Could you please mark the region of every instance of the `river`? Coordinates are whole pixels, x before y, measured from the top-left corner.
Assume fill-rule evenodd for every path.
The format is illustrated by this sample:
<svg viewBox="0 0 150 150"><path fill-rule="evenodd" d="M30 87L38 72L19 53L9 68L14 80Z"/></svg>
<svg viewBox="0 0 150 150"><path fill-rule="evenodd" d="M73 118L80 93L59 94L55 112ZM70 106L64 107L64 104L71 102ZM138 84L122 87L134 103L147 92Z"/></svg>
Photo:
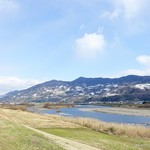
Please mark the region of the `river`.
<svg viewBox="0 0 150 150"><path fill-rule="evenodd" d="M64 116L73 117L85 117L92 118L100 120L107 122L123 123L132 124L137 124L147 126L149 127L150 125L150 117L139 116L123 115L117 114L113 114L98 112L94 112L82 111L79 109L84 108L99 108L104 107L106 106L101 106L85 105L77 105L76 107L72 108L62 108L58 110L59 109L53 109L47 110L49 109L44 110L40 110L40 113L52 114L56 114Z"/></svg>

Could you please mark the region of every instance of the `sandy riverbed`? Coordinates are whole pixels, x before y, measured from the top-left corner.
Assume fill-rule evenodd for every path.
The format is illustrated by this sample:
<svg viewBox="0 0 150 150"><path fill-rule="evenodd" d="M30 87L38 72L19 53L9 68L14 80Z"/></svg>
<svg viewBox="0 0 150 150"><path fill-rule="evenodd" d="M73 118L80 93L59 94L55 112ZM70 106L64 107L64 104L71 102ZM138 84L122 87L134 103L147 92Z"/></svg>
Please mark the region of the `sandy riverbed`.
<svg viewBox="0 0 150 150"><path fill-rule="evenodd" d="M107 107L105 108L87 108L81 109L79 110L86 111L91 111L100 112L114 114L131 115L136 116L143 116L150 117L150 110L146 109L134 109L126 108L112 107Z"/></svg>

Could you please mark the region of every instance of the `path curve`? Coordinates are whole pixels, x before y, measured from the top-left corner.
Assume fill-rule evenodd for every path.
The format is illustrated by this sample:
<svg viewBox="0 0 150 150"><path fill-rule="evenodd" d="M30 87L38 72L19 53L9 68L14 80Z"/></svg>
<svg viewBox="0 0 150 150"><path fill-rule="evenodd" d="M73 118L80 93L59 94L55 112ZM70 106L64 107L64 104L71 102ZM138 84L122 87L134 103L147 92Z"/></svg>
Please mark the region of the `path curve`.
<svg viewBox="0 0 150 150"><path fill-rule="evenodd" d="M7 120L12 122L13 123L17 123L17 124L27 128L36 132L43 135L44 136L55 142L57 144L64 148L66 150L102 150L98 148L97 148L84 144L78 142L63 138L64 137L60 137L49 133L44 132L39 130L23 124L20 120L14 117L14 115L9 115L6 113L1 109L0 110L0 117L1 117Z"/></svg>
<svg viewBox="0 0 150 150"><path fill-rule="evenodd" d="M69 150L102 150L98 148L97 148L87 145L77 142L67 139L51 134L44 132L28 126L24 126L27 128L39 133L52 140L56 143L64 148L64 149Z"/></svg>

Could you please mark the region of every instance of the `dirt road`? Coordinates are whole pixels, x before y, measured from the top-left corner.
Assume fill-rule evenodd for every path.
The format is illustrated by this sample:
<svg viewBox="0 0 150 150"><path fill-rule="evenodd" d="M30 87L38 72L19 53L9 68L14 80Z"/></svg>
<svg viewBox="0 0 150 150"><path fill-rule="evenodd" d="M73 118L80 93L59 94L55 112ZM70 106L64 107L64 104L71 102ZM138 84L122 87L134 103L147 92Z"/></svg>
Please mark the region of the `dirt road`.
<svg viewBox="0 0 150 150"><path fill-rule="evenodd" d="M32 130L35 130L33 131L37 132L52 140L59 145L67 150L100 150L100 149L93 147L77 142L70 140L54 135L47 133L44 132L30 127L28 126L25 127Z"/></svg>

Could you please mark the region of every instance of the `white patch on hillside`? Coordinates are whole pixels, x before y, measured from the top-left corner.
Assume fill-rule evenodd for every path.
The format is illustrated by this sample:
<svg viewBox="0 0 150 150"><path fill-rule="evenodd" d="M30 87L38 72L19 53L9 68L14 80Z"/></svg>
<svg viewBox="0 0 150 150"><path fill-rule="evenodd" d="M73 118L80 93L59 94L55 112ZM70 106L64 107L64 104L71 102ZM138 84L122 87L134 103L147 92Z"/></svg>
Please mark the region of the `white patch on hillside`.
<svg viewBox="0 0 150 150"><path fill-rule="evenodd" d="M150 89L150 84L137 84L133 87L138 88L143 90L146 89Z"/></svg>

